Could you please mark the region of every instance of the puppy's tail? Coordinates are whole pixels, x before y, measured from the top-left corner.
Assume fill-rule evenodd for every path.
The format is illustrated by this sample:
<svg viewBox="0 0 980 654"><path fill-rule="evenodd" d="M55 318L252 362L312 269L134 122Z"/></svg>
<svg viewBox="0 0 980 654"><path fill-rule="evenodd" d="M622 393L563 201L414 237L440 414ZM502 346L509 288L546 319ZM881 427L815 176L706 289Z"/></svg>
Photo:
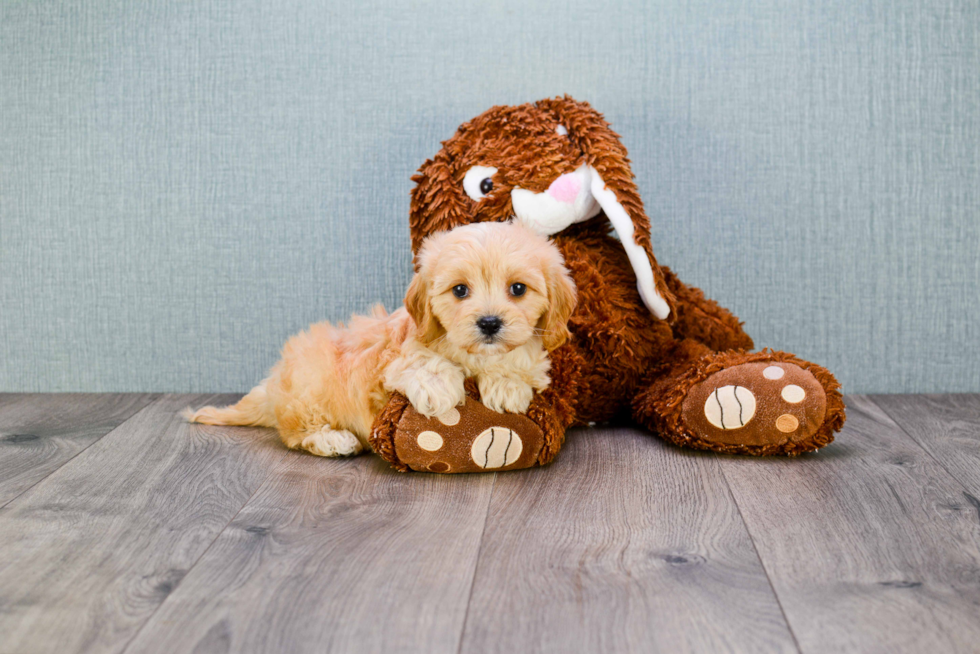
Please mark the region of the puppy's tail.
<svg viewBox="0 0 980 654"><path fill-rule="evenodd" d="M264 383L254 388L236 404L222 408L211 406L207 406L195 411L189 408L184 410L181 415L190 422L215 425L259 426L276 427L277 423Z"/></svg>

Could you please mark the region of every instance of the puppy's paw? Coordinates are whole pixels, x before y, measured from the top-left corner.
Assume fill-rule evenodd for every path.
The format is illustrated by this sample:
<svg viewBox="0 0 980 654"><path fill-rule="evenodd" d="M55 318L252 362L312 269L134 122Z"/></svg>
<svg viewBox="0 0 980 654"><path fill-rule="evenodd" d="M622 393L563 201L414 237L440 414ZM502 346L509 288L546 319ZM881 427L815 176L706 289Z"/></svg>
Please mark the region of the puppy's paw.
<svg viewBox="0 0 980 654"><path fill-rule="evenodd" d="M526 412L532 400L534 391L530 385L520 380L499 376L485 376L480 377L478 384L480 392L482 405L498 413L504 412L521 414Z"/></svg>
<svg viewBox="0 0 980 654"><path fill-rule="evenodd" d="M429 418L445 414L463 402L465 398L464 379L462 372L455 368L444 368L438 375L423 369L418 371L413 382L405 391L405 395L417 412Z"/></svg>
<svg viewBox="0 0 980 654"><path fill-rule="evenodd" d="M363 449L361 442L352 432L345 430L335 430L325 427L303 438L299 447L317 456L332 457L352 456L360 453Z"/></svg>

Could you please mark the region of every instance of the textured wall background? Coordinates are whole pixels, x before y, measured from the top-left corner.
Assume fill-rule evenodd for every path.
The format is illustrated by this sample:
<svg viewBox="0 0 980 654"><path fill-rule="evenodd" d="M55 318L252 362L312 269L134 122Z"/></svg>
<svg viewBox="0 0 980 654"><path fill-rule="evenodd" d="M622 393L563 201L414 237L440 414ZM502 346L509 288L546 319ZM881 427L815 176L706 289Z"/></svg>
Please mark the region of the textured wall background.
<svg viewBox="0 0 980 654"><path fill-rule="evenodd" d="M409 175L460 123L493 104L516 103L568 92L604 111L627 144L652 221L658 258L742 316L758 344L787 349L830 366L850 391L980 391L980 105L980 10L975 0L766 1L682 0L624 2L492 0L474 3L181 0L6 0L0 11L0 391L245 390L273 363L283 339L316 319L340 319L377 301L398 306L410 272L407 221Z"/></svg>

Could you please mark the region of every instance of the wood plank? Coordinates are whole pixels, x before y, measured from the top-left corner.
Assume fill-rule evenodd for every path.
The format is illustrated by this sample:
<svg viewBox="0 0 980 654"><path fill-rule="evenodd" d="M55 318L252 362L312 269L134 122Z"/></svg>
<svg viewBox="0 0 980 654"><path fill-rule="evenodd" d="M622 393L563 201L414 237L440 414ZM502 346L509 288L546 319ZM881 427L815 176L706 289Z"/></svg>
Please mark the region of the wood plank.
<svg viewBox="0 0 980 654"><path fill-rule="evenodd" d="M794 642L713 454L682 451L635 429L619 428L572 432L562 453L550 468L499 475L492 498L461 650L467 652L767 651L796 651Z"/></svg>
<svg viewBox="0 0 980 654"><path fill-rule="evenodd" d="M28 395L27 393L0 393L0 410L4 405L12 403Z"/></svg>
<svg viewBox="0 0 980 654"><path fill-rule="evenodd" d="M493 480L493 475L438 475L395 472L376 456L364 456L349 460L325 460L306 455L288 457L261 488L139 634L126 652L224 651L247 652L457 652Z"/></svg>
<svg viewBox="0 0 980 654"><path fill-rule="evenodd" d="M871 396L871 400L880 407L914 440L965 486L969 490L971 503L980 513L980 433L980 394L948 394L944 395L885 395Z"/></svg>
<svg viewBox="0 0 980 654"><path fill-rule="evenodd" d="M160 398L0 510L0 652L119 652L245 503L286 452L271 429L219 429L186 424L176 411L189 404L234 401L237 396L167 396Z"/></svg>
<svg viewBox="0 0 980 654"><path fill-rule="evenodd" d="M4 505L47 476L136 413L157 396L147 394L2 394L0 398L0 506Z"/></svg>
<svg viewBox="0 0 980 654"><path fill-rule="evenodd" d="M964 496L964 488L906 435L877 405L862 396L848 396L848 422L835 443L820 452L795 459L724 458L720 463L795 635L803 652L975 652L980 638L980 524L977 513Z"/></svg>

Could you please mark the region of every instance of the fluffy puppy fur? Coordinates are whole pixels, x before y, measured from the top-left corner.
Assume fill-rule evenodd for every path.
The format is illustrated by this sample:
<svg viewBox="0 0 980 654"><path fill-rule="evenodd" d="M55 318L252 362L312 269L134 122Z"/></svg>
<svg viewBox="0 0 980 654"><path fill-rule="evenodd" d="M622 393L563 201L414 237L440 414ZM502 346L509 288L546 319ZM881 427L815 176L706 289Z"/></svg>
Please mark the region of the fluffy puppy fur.
<svg viewBox="0 0 980 654"><path fill-rule="evenodd" d="M576 304L575 287L557 249L545 238L514 222L472 224L432 235L424 242L417 259L417 272L406 294L405 307L389 315L378 305L369 316L354 316L347 326L318 323L286 342L280 359L267 378L236 404L227 408L207 407L183 414L189 421L218 425L250 425L276 427L285 445L321 456L354 455L366 447L372 424L394 390L405 395L418 412L429 417L442 415L464 401L464 379L476 378L484 405L497 412L525 413L534 394L550 384L548 352L560 346L569 336L566 323Z"/></svg>

